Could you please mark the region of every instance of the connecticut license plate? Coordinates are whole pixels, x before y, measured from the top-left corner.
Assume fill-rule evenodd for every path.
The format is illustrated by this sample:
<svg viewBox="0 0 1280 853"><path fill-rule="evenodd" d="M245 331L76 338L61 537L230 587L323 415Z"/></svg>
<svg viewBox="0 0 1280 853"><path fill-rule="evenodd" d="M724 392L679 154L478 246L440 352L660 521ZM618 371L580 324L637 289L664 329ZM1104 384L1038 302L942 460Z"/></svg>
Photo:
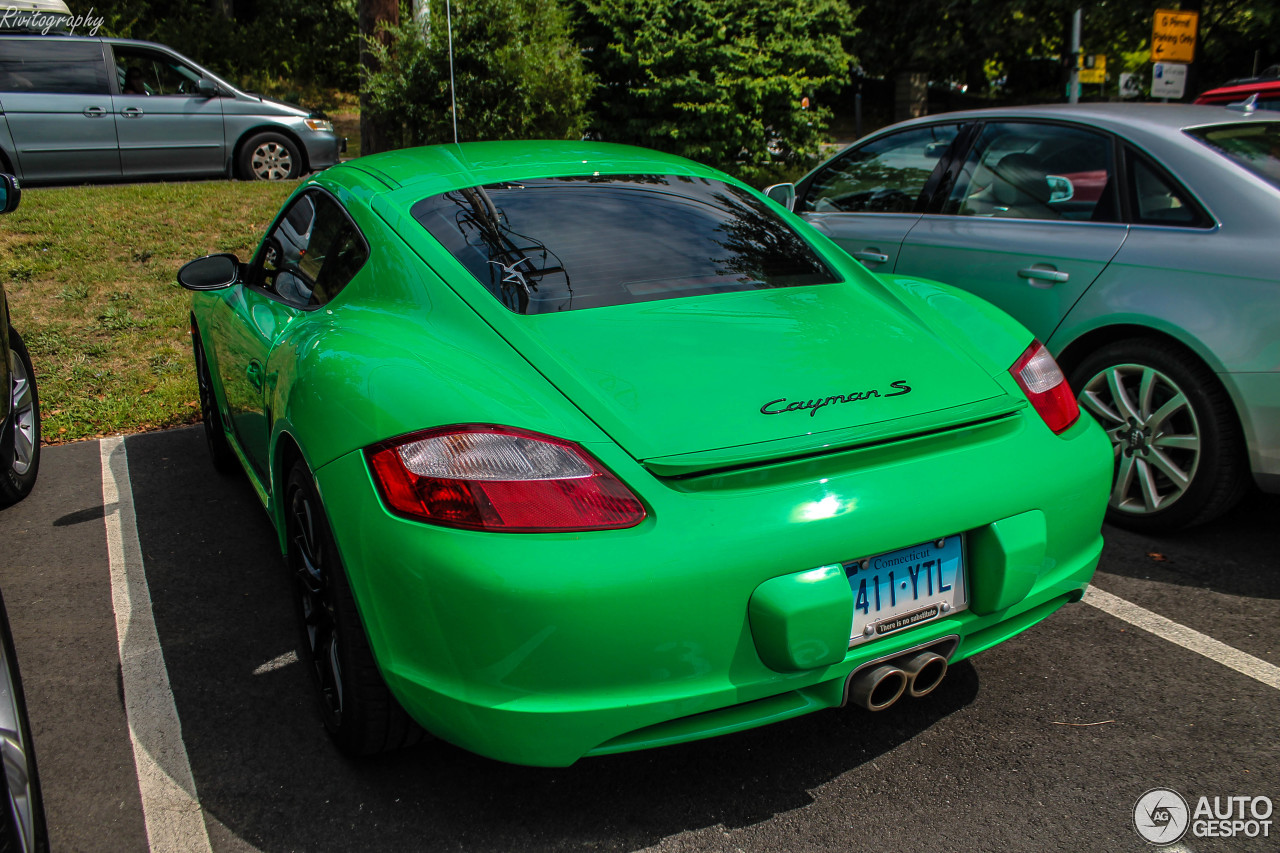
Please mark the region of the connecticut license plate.
<svg viewBox="0 0 1280 853"><path fill-rule="evenodd" d="M954 535L942 539L843 564L854 596L854 614L850 647L966 609L968 601L963 560L962 536Z"/></svg>

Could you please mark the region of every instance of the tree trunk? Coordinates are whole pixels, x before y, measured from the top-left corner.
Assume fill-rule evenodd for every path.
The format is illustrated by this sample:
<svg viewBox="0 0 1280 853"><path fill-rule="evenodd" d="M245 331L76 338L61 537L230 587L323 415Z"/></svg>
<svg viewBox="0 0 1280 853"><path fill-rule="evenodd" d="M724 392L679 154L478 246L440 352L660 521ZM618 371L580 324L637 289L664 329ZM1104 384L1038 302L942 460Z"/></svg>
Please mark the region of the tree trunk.
<svg viewBox="0 0 1280 853"><path fill-rule="evenodd" d="M358 0L358 19L359 31L362 37L376 37L385 44L389 39L377 34L378 23L398 24L399 20L399 0ZM366 94L362 85L361 96L361 113L360 126L362 155L381 152L390 149L390 141L388 131L383 122L373 120L369 112ZM362 38L360 58L362 66L366 73L376 71L374 58Z"/></svg>

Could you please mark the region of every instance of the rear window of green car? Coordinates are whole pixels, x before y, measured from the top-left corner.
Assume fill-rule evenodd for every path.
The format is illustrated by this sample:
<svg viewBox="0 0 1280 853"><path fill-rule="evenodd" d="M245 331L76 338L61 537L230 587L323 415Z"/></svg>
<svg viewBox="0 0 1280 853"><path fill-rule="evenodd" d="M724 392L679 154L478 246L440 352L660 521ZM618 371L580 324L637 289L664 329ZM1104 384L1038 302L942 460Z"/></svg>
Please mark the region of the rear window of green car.
<svg viewBox="0 0 1280 853"><path fill-rule="evenodd" d="M725 292L831 283L840 278L767 204L741 188L713 180L685 176L629 175L569 177L520 181L457 190L427 198L414 205L410 213L501 303L518 314L535 314L600 307Z"/></svg>
<svg viewBox="0 0 1280 853"><path fill-rule="evenodd" d="M1189 135L1221 153L1277 188L1280 188L1280 122L1260 122L1198 128L1186 131Z"/></svg>

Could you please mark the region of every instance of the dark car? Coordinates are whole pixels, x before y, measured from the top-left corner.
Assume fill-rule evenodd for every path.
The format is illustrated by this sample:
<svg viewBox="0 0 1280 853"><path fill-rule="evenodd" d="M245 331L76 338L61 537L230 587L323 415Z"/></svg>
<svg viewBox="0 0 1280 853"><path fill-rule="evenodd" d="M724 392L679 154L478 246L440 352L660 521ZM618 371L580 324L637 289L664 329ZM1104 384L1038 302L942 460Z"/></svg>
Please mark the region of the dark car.
<svg viewBox="0 0 1280 853"><path fill-rule="evenodd" d="M29 354L18 331L10 324L8 305L3 286L0 286L0 388L5 390L0 396L0 508L9 505L25 497L32 489L38 473L40 445L39 405L34 372ZM0 174L0 213L9 213L18 206L20 199L19 183L13 175Z"/></svg>
<svg viewBox="0 0 1280 853"><path fill-rule="evenodd" d="M0 851L47 852L48 838L31 733L19 670L4 602L0 597L0 745L4 754L0 783L6 799L0 802ZM4 290L0 286L0 387L7 391L0 395L0 508L26 497L34 484L39 464L39 417L36 389L30 359L18 333L9 323ZM12 175L0 174L0 214L16 210L20 200L19 182Z"/></svg>

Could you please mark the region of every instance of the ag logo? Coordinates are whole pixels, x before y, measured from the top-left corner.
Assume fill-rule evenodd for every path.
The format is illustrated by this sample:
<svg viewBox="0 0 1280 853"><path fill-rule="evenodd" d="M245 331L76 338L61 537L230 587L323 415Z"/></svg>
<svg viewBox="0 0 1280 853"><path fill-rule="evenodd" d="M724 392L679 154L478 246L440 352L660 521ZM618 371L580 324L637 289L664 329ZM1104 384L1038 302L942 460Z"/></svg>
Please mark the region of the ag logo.
<svg viewBox="0 0 1280 853"><path fill-rule="evenodd" d="M1158 846L1164 846L1175 843L1183 837L1189 826L1189 808L1184 798L1176 792L1168 789L1157 788L1148 791L1139 798L1134 809L1134 824L1137 831L1144 840Z"/></svg>

